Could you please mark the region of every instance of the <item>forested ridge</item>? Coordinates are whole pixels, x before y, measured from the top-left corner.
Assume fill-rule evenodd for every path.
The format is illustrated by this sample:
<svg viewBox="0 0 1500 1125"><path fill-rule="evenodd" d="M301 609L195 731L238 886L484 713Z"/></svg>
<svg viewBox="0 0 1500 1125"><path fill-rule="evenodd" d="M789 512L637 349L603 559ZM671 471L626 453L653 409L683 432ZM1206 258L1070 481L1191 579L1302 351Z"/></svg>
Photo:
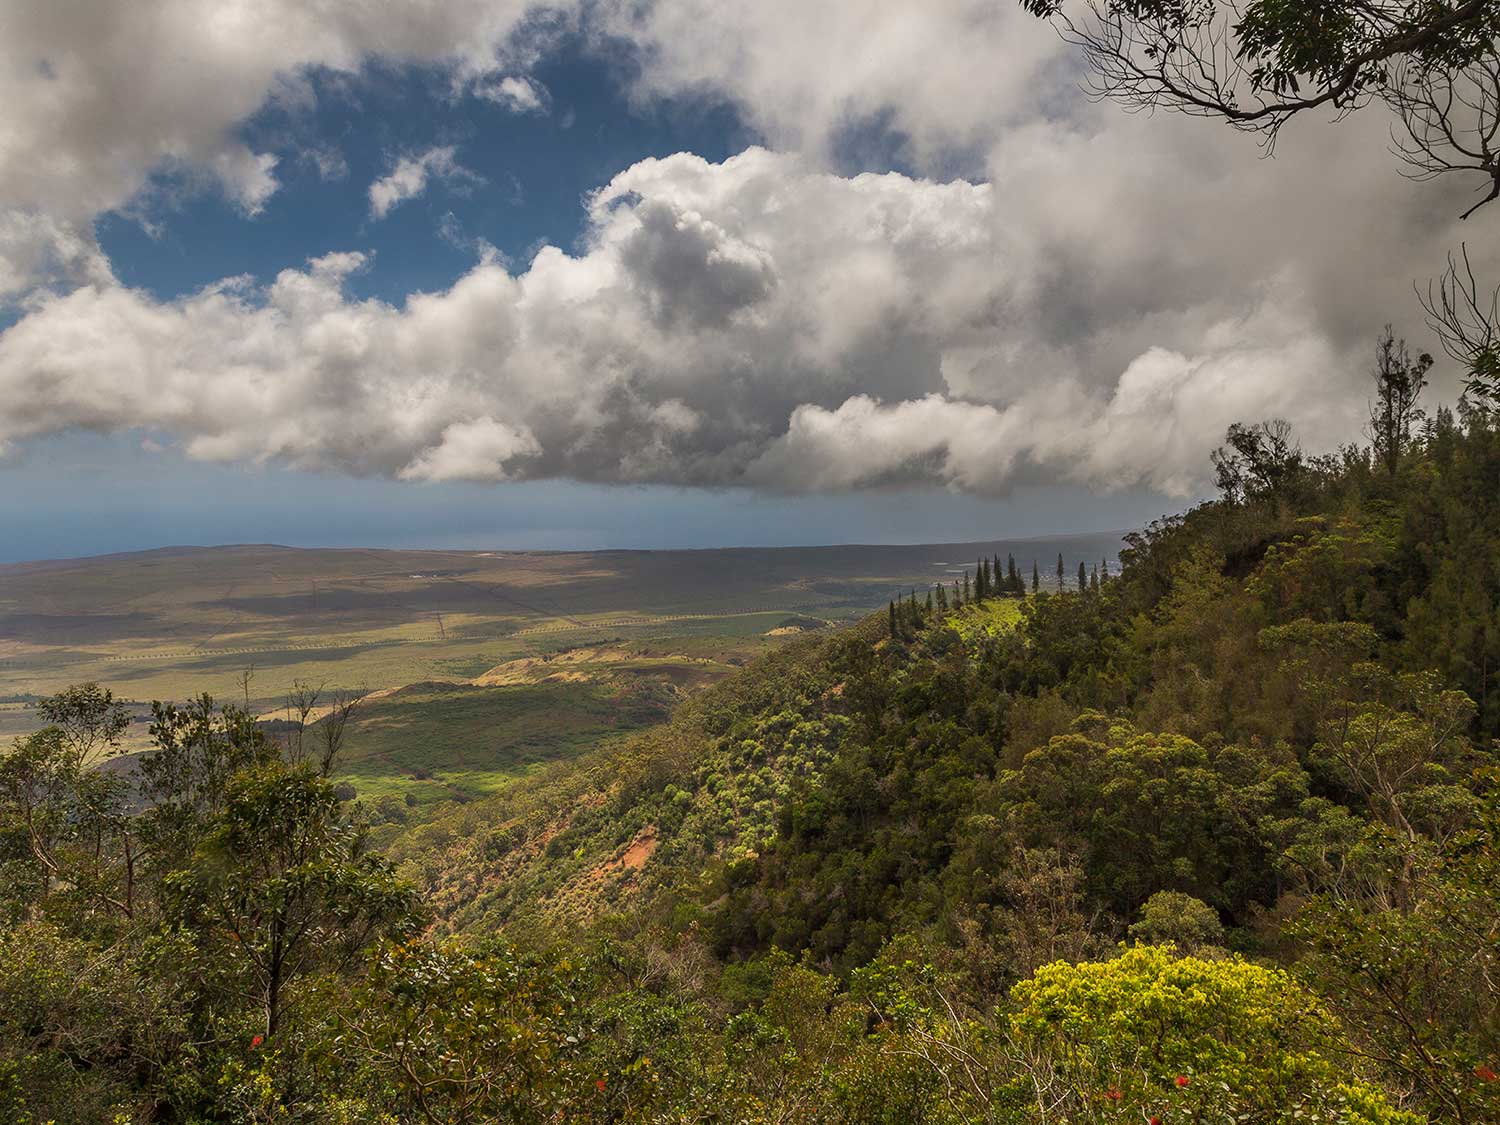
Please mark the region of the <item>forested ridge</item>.
<svg viewBox="0 0 1500 1125"><path fill-rule="evenodd" d="M398 1121L1479 1122L1500 1120L1500 777L1494 750L1500 716L1500 420L1469 407L1326 456L1306 456L1283 425L1236 427L1215 459L1222 497L1130 536L1116 572L1021 596L997 562L989 589L909 598L845 631L801 639L685 702L667 725L411 827L367 824L369 810L330 781L338 734L327 721L273 737L234 707L208 700L156 711L156 748L132 775L105 767L123 720L108 693L86 684L43 703L51 724L0 759L4 929L0 934L0 1116L20 1122Z"/></svg>

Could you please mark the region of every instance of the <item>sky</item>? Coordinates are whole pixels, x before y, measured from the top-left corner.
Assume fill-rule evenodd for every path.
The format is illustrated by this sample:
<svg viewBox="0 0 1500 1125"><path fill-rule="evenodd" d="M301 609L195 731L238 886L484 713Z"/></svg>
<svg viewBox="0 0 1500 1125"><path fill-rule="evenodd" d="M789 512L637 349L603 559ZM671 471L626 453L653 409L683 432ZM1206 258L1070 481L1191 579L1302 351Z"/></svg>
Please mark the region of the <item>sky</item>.
<svg viewBox="0 0 1500 1125"><path fill-rule="evenodd" d="M309 5L296 0L6 0L0 47L0 562L195 543L571 548L957 540L1129 528L1209 494L1209 455L1231 422L1286 417L1311 451L1361 439L1373 342L1384 323L1431 349L1412 290L1465 241L1482 269L1499 265L1494 212L1459 222L1471 185L1411 183L1391 155L1383 111L1292 123L1269 158L1254 140L1213 122L1129 113L1081 94L1079 60L1051 29L1004 0L711 3L707 0L436 0L420 5ZM1431 397L1454 397L1459 373L1438 368Z"/></svg>

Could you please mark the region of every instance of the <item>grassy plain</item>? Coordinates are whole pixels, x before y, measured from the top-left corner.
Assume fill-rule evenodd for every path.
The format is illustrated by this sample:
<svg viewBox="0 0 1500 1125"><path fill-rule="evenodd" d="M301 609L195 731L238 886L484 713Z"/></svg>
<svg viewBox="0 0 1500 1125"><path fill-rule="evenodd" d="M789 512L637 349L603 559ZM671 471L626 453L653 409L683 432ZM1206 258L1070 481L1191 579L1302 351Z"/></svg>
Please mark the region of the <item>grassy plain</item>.
<svg viewBox="0 0 1500 1125"><path fill-rule="evenodd" d="M800 631L837 626L879 607L894 595L958 577L980 555L1013 553L1024 570L1063 554L1068 570L1118 551L1118 535L949 545L672 551L504 552L309 550L269 546L167 549L124 555L0 566L0 746L39 725L31 700L73 683L94 679L134 705L127 750L145 747L150 700L183 700L205 692L274 716L296 683L377 694L362 705L347 739L346 771L361 796L418 803L483 795L505 780L662 719L677 699Z"/></svg>

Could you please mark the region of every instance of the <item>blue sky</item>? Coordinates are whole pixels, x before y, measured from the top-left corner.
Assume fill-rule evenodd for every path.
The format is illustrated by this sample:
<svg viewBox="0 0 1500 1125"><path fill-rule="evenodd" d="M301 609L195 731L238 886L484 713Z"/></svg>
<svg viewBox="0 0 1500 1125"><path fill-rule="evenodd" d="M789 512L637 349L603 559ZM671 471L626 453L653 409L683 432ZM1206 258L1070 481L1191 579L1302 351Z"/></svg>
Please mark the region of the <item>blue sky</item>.
<svg viewBox="0 0 1500 1125"><path fill-rule="evenodd" d="M1452 243L1451 194L1411 186L1386 163L1382 121L1288 131L1273 163L1242 138L1203 123L1135 118L1079 95L1076 59L1018 6L946 0L917 8L841 0L814 8L784 0L739 9L699 1L435 0L418 19L403 8L155 0L65 10L19 0L0 60L0 561L191 542L535 547L658 546L953 540L1133 527L1208 494L1208 455L1230 422L1285 416L1314 450L1359 437L1367 343L1386 321L1411 325L1409 281ZM1376 209L1408 238L1367 239ZM1323 192L1329 162L1347 171L1340 192Z"/></svg>
<svg viewBox="0 0 1500 1125"><path fill-rule="evenodd" d="M279 188L256 217L246 216L217 194L191 190L179 173L157 176L163 199L144 216L151 228L129 215L106 215L98 225L99 240L123 282L163 297L176 297L227 276L248 273L267 283L281 270L327 253L359 248L372 254L372 264L350 282L353 293L398 302L409 292L447 288L474 263L475 250L460 239L484 239L514 263L523 263L544 243L571 248L584 226L583 197L641 158L687 151L718 161L759 140L728 104L693 99L632 106L621 91L623 61L586 52L574 36L556 45L529 78L548 93L545 110L519 112L468 92L454 93L445 68L373 64L354 76L314 71L306 75L312 105L269 104L236 130L253 149L288 153L278 165ZM452 144L459 162L479 178L438 185L374 222L365 193L399 155ZM331 176L319 170L317 150L333 155L343 167Z"/></svg>

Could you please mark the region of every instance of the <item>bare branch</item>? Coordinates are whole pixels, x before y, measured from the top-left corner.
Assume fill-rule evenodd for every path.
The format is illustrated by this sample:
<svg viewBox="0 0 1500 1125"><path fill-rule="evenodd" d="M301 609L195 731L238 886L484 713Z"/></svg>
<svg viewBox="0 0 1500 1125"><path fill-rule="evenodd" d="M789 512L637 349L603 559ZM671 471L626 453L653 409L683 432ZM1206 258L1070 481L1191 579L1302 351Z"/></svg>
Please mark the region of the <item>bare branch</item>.
<svg viewBox="0 0 1500 1125"><path fill-rule="evenodd" d="M1429 325L1450 357L1466 366L1469 372L1468 392L1491 403L1500 401L1500 286L1488 291L1478 283L1465 243L1457 256L1449 254L1447 271L1435 282L1429 282L1425 292L1418 291Z"/></svg>
<svg viewBox="0 0 1500 1125"><path fill-rule="evenodd" d="M1406 166L1406 176L1423 182L1455 173L1483 175L1487 193L1460 216L1466 219L1486 203L1500 196L1500 147L1496 147L1500 126L1500 59L1491 57L1454 72L1409 64L1400 68L1384 97L1400 121L1400 132L1393 131L1392 148Z"/></svg>
<svg viewBox="0 0 1500 1125"><path fill-rule="evenodd" d="M1484 174L1489 192L1464 215L1500 195L1500 173L1495 160L1496 31L1500 24L1500 6L1493 0L1430 3L1407 0L1351 0L1315 5L1270 4L1263 0L1081 0L1076 6L1056 0L1021 0L1026 8L1053 21L1063 38L1083 51L1091 72L1083 87L1093 97L1115 99L1133 111L1168 108L1194 116L1217 118L1260 137L1269 153L1282 126L1296 114L1327 107L1337 120L1376 99L1385 100L1402 120L1404 136L1393 145L1419 179L1457 171Z"/></svg>

